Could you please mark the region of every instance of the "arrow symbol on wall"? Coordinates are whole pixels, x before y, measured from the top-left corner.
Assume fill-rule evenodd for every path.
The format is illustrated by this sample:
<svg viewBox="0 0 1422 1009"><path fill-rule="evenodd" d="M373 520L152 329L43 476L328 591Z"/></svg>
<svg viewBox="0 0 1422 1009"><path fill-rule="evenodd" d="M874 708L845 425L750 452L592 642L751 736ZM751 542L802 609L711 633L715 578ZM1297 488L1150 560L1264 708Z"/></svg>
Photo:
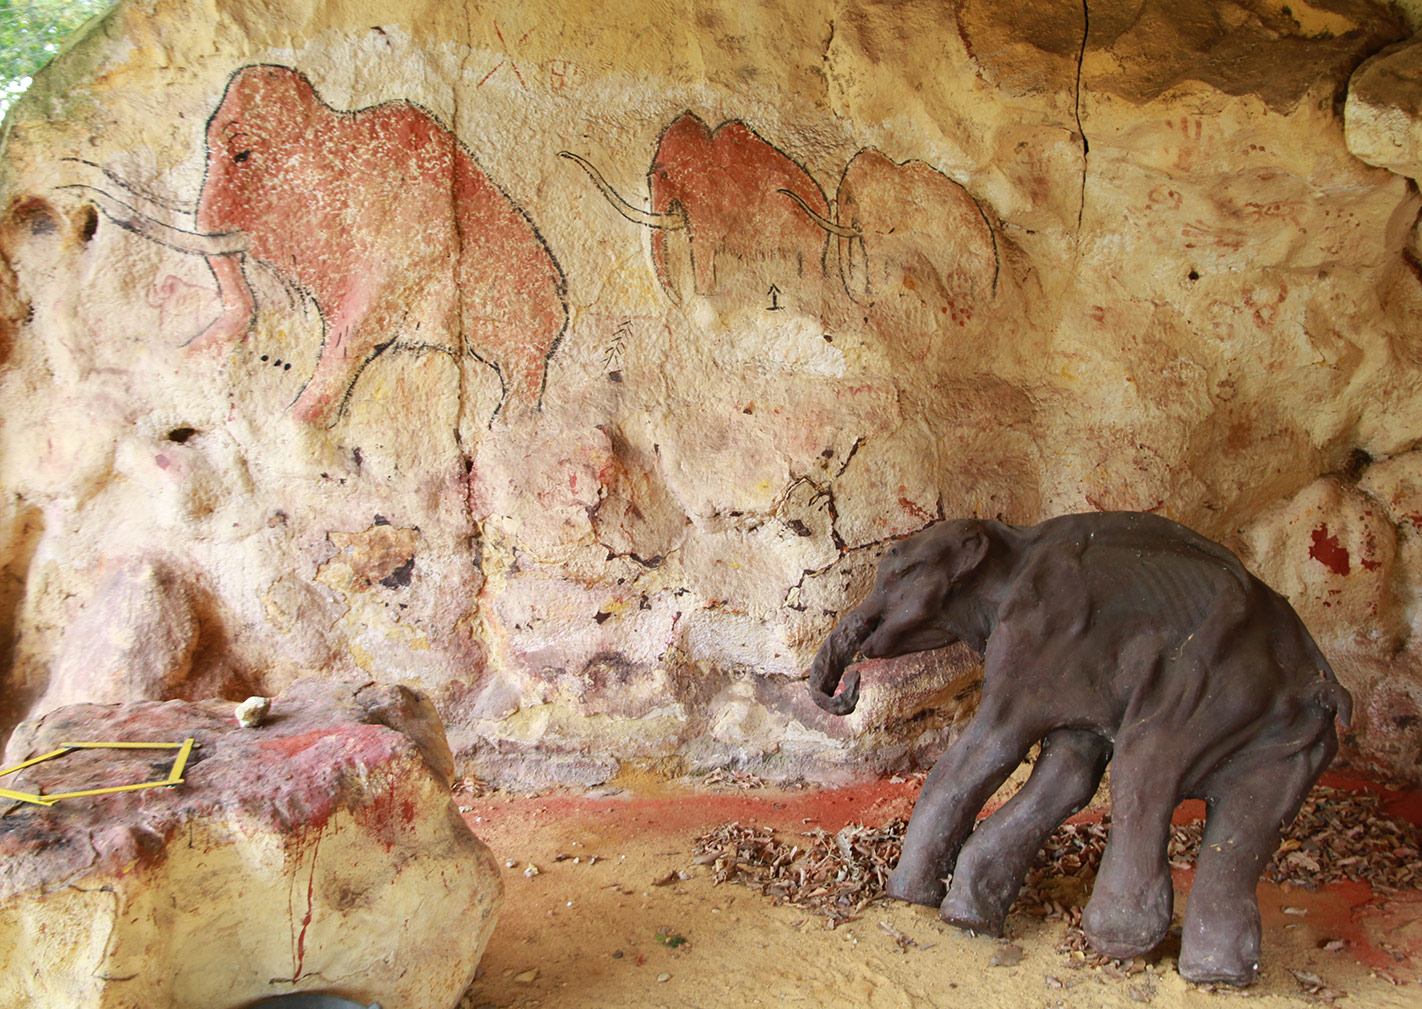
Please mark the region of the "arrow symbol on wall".
<svg viewBox="0 0 1422 1009"><path fill-rule="evenodd" d="M768 291L771 301L771 303L767 310L772 311L781 310L784 306L780 305L778 301L778 297L781 292L777 286L772 284Z"/></svg>

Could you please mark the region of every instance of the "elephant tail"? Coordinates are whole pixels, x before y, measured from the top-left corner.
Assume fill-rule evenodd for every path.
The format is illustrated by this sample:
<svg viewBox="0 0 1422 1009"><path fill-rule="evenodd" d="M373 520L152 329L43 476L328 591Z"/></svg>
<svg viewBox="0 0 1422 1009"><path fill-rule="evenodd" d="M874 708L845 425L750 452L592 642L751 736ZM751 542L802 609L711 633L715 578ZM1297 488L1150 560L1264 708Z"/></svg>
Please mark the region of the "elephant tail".
<svg viewBox="0 0 1422 1009"><path fill-rule="evenodd" d="M1351 726L1353 702L1350 692L1335 680L1330 680L1317 687L1312 698L1325 710L1335 715L1340 725L1345 729Z"/></svg>
<svg viewBox="0 0 1422 1009"><path fill-rule="evenodd" d="M1310 636L1305 633L1309 654L1321 679L1312 693L1312 699L1323 709L1336 717L1340 725L1346 729L1352 725L1353 699L1350 693L1338 680L1334 671L1329 663Z"/></svg>

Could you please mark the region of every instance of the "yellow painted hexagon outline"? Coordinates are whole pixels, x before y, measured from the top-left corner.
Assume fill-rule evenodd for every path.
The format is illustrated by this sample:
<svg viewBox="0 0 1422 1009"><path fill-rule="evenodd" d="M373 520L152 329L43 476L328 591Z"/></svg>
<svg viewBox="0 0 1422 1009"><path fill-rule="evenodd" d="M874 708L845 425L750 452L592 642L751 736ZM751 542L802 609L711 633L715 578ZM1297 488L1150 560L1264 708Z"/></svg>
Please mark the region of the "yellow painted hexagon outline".
<svg viewBox="0 0 1422 1009"><path fill-rule="evenodd" d="M129 742L78 742L62 743L56 749L13 766L0 770L0 778L79 749L176 749L178 752L167 778L162 780L44 795L0 788L0 797L49 807L59 800L178 785L184 782L182 774L193 748L198 744L190 737L179 743Z"/></svg>

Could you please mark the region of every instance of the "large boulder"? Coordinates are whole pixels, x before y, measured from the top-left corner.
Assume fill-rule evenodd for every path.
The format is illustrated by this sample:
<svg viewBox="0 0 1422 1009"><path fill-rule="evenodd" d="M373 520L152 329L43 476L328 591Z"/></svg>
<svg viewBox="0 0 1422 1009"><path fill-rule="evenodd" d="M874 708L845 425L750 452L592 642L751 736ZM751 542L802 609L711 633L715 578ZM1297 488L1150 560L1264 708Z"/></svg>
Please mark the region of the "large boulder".
<svg viewBox="0 0 1422 1009"><path fill-rule="evenodd" d="M1422 43L1414 39L1389 47L1366 61L1351 78L1345 108L1345 135L1350 150L1363 161L1414 179L1422 177Z"/></svg>
<svg viewBox="0 0 1422 1009"><path fill-rule="evenodd" d="M450 798L451 755L430 701L404 687L347 686L302 679L275 699L264 724L241 729L228 702L147 702L63 707L20 727L8 748L7 766L73 742L197 742L179 785L58 801L51 807L17 801L0 821L0 1005L106 1009L221 1009L282 992L325 991L405 1009L450 1009L470 983L501 903L501 882L490 852L465 826ZM0 782L14 792L50 794L165 779L176 751L86 749L32 765Z"/></svg>

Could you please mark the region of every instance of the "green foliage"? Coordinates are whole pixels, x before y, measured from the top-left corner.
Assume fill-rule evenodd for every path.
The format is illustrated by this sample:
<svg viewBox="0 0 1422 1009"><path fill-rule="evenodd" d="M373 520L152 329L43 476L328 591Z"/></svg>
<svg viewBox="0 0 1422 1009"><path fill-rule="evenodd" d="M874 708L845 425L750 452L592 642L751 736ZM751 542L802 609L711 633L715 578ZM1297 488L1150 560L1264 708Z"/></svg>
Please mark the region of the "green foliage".
<svg viewBox="0 0 1422 1009"><path fill-rule="evenodd" d="M115 0L0 0L0 116L29 87L33 75L58 53L68 36L92 17L107 10Z"/></svg>

